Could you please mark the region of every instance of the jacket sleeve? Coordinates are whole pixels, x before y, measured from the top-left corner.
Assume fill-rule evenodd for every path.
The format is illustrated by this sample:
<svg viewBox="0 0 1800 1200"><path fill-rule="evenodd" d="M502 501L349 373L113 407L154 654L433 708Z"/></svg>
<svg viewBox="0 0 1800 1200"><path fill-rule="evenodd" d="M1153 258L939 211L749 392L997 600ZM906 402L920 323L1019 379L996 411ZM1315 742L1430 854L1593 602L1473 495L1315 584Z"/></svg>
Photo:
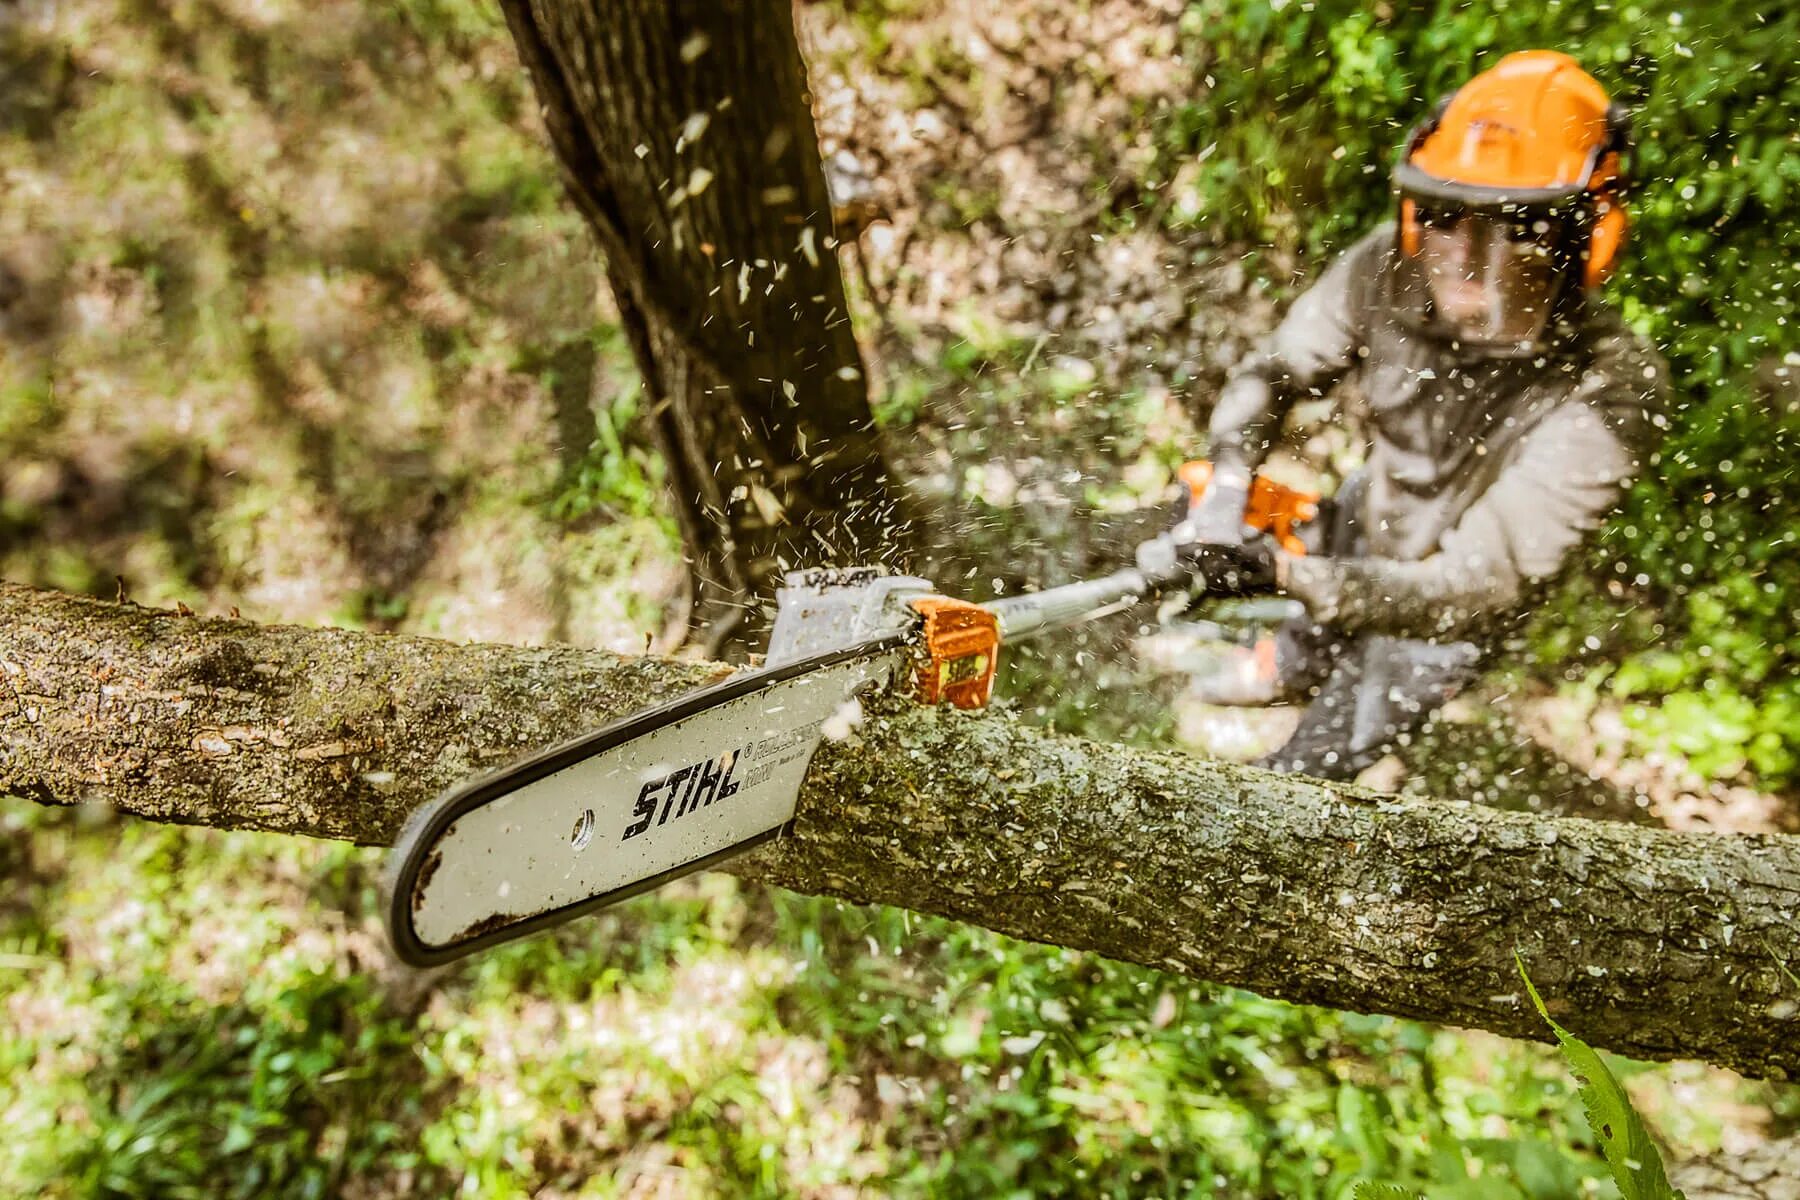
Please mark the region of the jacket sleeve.
<svg viewBox="0 0 1800 1200"><path fill-rule="evenodd" d="M1209 422L1209 451L1216 465L1251 472L1262 462L1279 435L1282 420L1300 395L1323 393L1356 363L1365 338L1359 294L1377 259L1392 239L1391 226L1382 226L1345 251L1292 306L1277 328L1238 365L1217 398Z"/></svg>
<svg viewBox="0 0 1800 1200"><path fill-rule="evenodd" d="M1550 412L1521 442L1494 482L1441 540L1437 552L1417 562L1382 558L1295 558L1286 561L1288 592L1305 602L1316 620L1347 630L1419 637L1461 636L1518 610L1528 601L1530 585L1557 574L1575 549L1616 504L1636 470L1647 422L1643 405L1613 406L1579 393ZM1661 374L1635 385L1660 394Z"/></svg>

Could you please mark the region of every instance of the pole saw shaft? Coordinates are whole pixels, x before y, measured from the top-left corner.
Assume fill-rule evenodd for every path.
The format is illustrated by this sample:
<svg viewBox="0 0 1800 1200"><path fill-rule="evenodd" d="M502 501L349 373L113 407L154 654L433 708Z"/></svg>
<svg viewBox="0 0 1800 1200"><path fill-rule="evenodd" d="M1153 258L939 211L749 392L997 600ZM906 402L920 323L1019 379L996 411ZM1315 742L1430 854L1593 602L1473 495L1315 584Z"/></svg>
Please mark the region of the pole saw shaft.
<svg viewBox="0 0 1800 1200"><path fill-rule="evenodd" d="M998 619L1001 636L1006 641L1015 641L1101 617L1129 606L1146 596L1157 587L1157 583L1135 568L1127 568L1106 576L988 602L982 605Z"/></svg>
<svg viewBox="0 0 1800 1200"><path fill-rule="evenodd" d="M1139 567L1128 568L1103 577L985 603L979 606L996 615L1003 640L1015 641L1109 615L1161 590L1193 583L1192 573L1178 565L1170 548L1167 563L1145 569L1146 560L1140 555ZM1256 531L1273 536L1289 553L1302 554L1306 550L1296 531L1318 515L1319 495L1286 487L1260 474L1253 481L1243 523ZM1197 460L1183 465L1178 476L1189 490L1189 507L1198 506L1211 481L1212 464Z"/></svg>

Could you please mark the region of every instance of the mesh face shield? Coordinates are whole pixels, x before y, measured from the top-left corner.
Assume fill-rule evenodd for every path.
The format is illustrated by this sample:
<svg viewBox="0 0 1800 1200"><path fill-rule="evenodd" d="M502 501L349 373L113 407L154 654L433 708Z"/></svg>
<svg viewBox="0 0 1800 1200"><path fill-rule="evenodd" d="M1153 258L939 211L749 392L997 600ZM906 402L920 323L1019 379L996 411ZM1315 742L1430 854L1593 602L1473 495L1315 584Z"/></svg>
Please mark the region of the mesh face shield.
<svg viewBox="0 0 1800 1200"><path fill-rule="evenodd" d="M1544 334L1557 304L1566 267L1566 227L1564 219L1538 211L1497 212L1449 207L1420 206L1414 208L1417 225L1416 279L1411 289L1416 323L1462 343L1500 350L1529 351Z"/></svg>

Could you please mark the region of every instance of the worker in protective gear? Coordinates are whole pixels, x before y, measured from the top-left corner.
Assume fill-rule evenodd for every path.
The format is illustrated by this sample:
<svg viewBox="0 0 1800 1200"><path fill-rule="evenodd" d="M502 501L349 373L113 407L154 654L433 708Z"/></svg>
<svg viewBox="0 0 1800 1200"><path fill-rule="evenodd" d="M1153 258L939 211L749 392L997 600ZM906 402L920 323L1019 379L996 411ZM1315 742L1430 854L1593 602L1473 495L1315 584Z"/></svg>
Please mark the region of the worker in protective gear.
<svg viewBox="0 0 1800 1200"><path fill-rule="evenodd" d="M1411 133L1393 171L1397 213L1339 257L1229 379L1210 416L1213 479L1178 531L1184 553L1244 592L1275 591L1303 601L1308 612L1204 682L1203 697L1223 704L1311 698L1293 735L1264 765L1329 778L1353 778L1473 678L1487 651L1615 506L1661 429L1667 370L1658 353L1594 295L1617 263L1627 230L1622 198L1629 123L1597 82L1566 54L1532 50L1508 56L1449 96ZM1250 486L1291 405L1354 373L1366 400L1369 455L1309 531L1316 552L1290 555L1244 525Z"/></svg>

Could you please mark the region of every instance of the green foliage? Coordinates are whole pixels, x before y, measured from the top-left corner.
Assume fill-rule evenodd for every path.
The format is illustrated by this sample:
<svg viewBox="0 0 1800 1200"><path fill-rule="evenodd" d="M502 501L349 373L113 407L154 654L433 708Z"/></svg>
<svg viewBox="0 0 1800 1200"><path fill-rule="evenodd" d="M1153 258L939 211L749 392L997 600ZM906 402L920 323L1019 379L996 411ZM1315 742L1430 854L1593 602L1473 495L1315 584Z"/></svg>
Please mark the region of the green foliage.
<svg viewBox="0 0 1800 1200"><path fill-rule="evenodd" d="M410 1102L387 1064L407 1046L405 1027L385 1018L366 978L308 974L255 1001L208 1006L172 988L147 983L108 998L119 1027L110 1051L84 1080L92 1135L72 1144L44 1181L76 1195L199 1197L326 1196L391 1148L401 1134L394 1120Z"/></svg>
<svg viewBox="0 0 1800 1200"><path fill-rule="evenodd" d="M607 1062L635 1074L640 1104L677 1111L670 1138L693 1149L719 1191L747 1195L789 1194L802 1182L789 1167L770 1166L767 1144L792 1138L747 1105L739 1125L710 1118L756 1087L757 1040L778 1038L790 1054L815 1055L819 1081L856 1079L890 1136L874 1181L885 1194L949 1196L1033 1195L1072 1190L1098 1196L1184 1194L1203 1182L1227 1193L1335 1198L1361 1173L1388 1169L1410 1176L1448 1168L1501 1185L1520 1156L1511 1137L1464 1144L1427 1081L1459 1052L1421 1028L1389 1020L1298 1009L1053 947L1030 946L949 922L783 894L745 914L715 880L704 902L668 895L605 919L598 932L520 945L482 960L470 1009L477 1022L493 1005L511 1012L526 996L616 996L627 1011L706 987L725 944L743 946L742 921L767 930L766 950L794 960L786 973L748 961L758 992L704 998L708 1010L743 1027L749 1043L715 1037L705 1055L624 1046ZM484 1161L507 1144L507 1112L472 1089L454 1089L458 1098L441 1122L462 1132L436 1150L448 1161ZM1499 1089L1472 1100L1483 1112L1525 1122L1540 1110L1573 1119L1572 1096L1516 1061L1494 1075ZM1549 1200L1569 1195L1587 1173L1565 1154L1557 1190L1504 1192ZM802 1099L788 1119L797 1129L826 1118ZM572 1057L563 1070L582 1075L594 1060Z"/></svg>
<svg viewBox="0 0 1800 1200"><path fill-rule="evenodd" d="M1736 689L1707 678L1698 689L1674 691L1665 695L1658 706L1630 704L1623 710L1628 724L1652 743L1675 748L1702 776L1729 778L1750 765L1767 780L1788 778L1794 768L1795 745L1790 739L1800 715L1794 686L1777 687L1760 706Z"/></svg>
<svg viewBox="0 0 1800 1200"><path fill-rule="evenodd" d="M663 507L662 461L640 442L637 428L639 391L635 388L623 392L609 404L594 411L594 437L580 460L568 471L550 500L551 514L566 523L600 512L615 520L621 517L649 517L658 515Z"/></svg>
<svg viewBox="0 0 1800 1200"><path fill-rule="evenodd" d="M0 1109L9 1133L0 1143L0 1194L63 1197L321 1197L341 1194L350 1181L382 1169L413 1169L418 1161L411 1142L429 1101L406 1019L389 1006L377 979L346 960L294 952L295 932L270 915L270 890L299 870L325 884L338 879L342 900L371 906L376 896L352 849L264 838L253 844L180 830L106 824L85 813L41 810L14 801L0 809L0 829L16 851L0 863L14 887L0 915L0 997L11 1015L0 1027ZM201 953L189 939L195 924L211 920L222 933Z"/></svg>
<svg viewBox="0 0 1800 1200"><path fill-rule="evenodd" d="M1395 1185L1366 1182L1357 1183L1354 1194L1354 1200L1419 1200L1420 1194L1415 1191Z"/></svg>
<svg viewBox="0 0 1800 1200"><path fill-rule="evenodd" d="M9 360L10 356L0 356L0 443L26 444L55 425L60 414L55 400L54 387L47 375L37 371L21 371Z"/></svg>
<svg viewBox="0 0 1800 1200"><path fill-rule="evenodd" d="M916 375L906 375L894 381L891 386L872 400L873 414L878 425L885 430L903 430L911 426L918 418L931 387L928 381Z"/></svg>
<svg viewBox="0 0 1800 1200"><path fill-rule="evenodd" d="M392 594L376 588L359 588L348 594L340 608L333 615L332 624L352 629L391 628L406 618L410 607L410 598L403 594Z"/></svg>
<svg viewBox="0 0 1800 1200"><path fill-rule="evenodd" d="M1159 183L1174 190L1168 220L1201 226L1221 240L1245 239L1315 256L1342 247L1391 211L1387 178L1395 148L1430 103L1508 51L1548 45L1575 54L1636 115L1633 255L1611 293L1629 320L1652 337L1670 360L1676 393L1668 439L1599 548L1592 571L1654 609L1655 621L1619 620L1617 596L1596 597L1582 615L1552 604L1534 640L1545 657L1624 663L1618 694L1650 700L1680 691L1674 715L1635 714L1631 723L1645 745L1680 748L1703 774L1728 777L1747 767L1775 787L1796 779L1800 649L1789 636L1800 591L1800 489L1794 485L1800 438L1800 361L1792 352L1800 267L1781 236L1800 220L1800 161L1792 115L1800 105L1800 9L1766 5L1726 16L1671 0L1599 5L1560 0L1540 4L1367 6L1351 0L1196 0L1183 16L1184 52L1196 66L1196 98L1162 118Z"/></svg>
<svg viewBox="0 0 1800 1200"><path fill-rule="evenodd" d="M1402 1021L1296 1007L904 912L742 888L724 876L689 880L531 942L498 948L434 982L431 1002L415 1017L364 964L375 895L373 852L279 837L84 822L16 802L0 803L1 865L31 899L30 918L0 909L0 1056L0 1194L63 1197L340 1194L353 1179L364 1195L626 1194L664 1170L683 1171L695 1193L753 1197L855 1191L887 1195L1255 1195L1344 1200L1359 1179L1469 1179L1468 1196L1564 1200L1605 1169L1578 1148L1579 1102L1544 1049L1494 1044Z"/></svg>
<svg viewBox="0 0 1800 1200"><path fill-rule="evenodd" d="M1640 1116L1600 1055L1553 1020L1525 969L1522 958L1515 954L1519 970L1534 1006L1554 1032L1579 1085L1584 1117L1602 1154L1622 1200L1683 1200L1683 1194L1669 1185L1658 1150ZM1551 1157L1532 1165L1518 1177L1537 1184L1520 1189L1527 1195L1564 1196L1576 1193L1572 1180L1555 1179L1555 1159ZM1473 1184L1461 1172L1454 1172L1426 1193L1431 1197L1512 1197L1522 1193L1503 1187L1500 1191L1480 1181ZM1419 1192L1395 1184L1365 1182L1356 1184L1355 1200L1419 1200Z"/></svg>
<svg viewBox="0 0 1800 1200"><path fill-rule="evenodd" d="M1522 958L1515 953L1521 975L1536 1010L1552 1028L1581 1087L1584 1114L1605 1158L1623 1200L1682 1200L1682 1193L1673 1189L1667 1179L1659 1151L1627 1095L1599 1054L1553 1019L1527 973Z"/></svg>

